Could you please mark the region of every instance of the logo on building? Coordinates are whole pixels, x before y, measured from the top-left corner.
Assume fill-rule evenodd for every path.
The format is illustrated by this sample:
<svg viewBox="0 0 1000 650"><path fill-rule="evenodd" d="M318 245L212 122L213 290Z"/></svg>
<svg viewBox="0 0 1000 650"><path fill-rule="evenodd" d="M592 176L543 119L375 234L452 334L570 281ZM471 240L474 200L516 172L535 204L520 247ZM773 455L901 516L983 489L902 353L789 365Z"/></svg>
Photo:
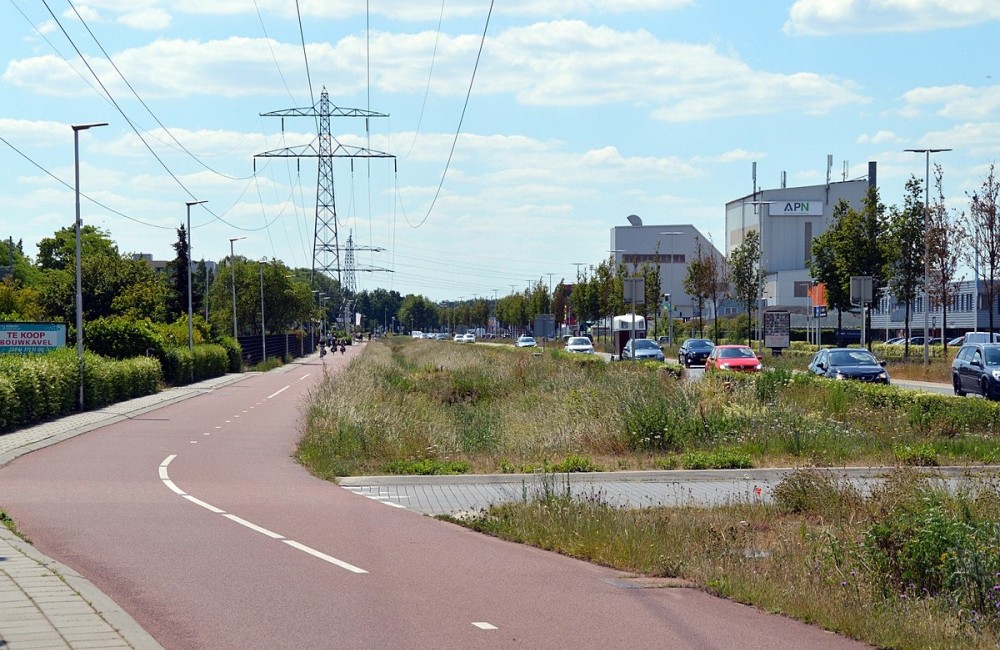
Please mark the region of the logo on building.
<svg viewBox="0 0 1000 650"><path fill-rule="evenodd" d="M799 200L801 201L790 201L778 202L772 206L770 214L781 216L823 216L823 201Z"/></svg>

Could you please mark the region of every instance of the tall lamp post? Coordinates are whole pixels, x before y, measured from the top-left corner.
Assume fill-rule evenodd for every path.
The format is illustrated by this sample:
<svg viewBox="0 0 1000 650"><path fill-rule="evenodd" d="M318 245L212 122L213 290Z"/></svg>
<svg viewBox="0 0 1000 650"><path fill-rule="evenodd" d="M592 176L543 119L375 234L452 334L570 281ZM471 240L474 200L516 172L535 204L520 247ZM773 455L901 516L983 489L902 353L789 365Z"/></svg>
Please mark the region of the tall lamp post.
<svg viewBox="0 0 1000 650"><path fill-rule="evenodd" d="M923 361L924 365L929 365L930 317L929 274L930 266L929 235L929 164L930 154L952 151L948 148L926 148L924 149L907 149L903 151L925 154L925 193L924 216L924 305L925 312L924 325L924 340Z"/></svg>
<svg viewBox="0 0 1000 650"><path fill-rule="evenodd" d="M261 329L262 351L262 361L266 361L266 335L264 301L263 266L267 262L267 258L265 257L258 261L259 267L260 289L261 317Z"/></svg>
<svg viewBox="0 0 1000 650"><path fill-rule="evenodd" d="M191 251L191 237L190 214L192 205L204 204L208 200L186 201L187 213L187 253L188 261L187 266L188 320L189 350L193 353L193 322L192 299L192 279L191 266L192 262ZM193 363L192 365L192 381L193 379Z"/></svg>
<svg viewBox="0 0 1000 650"><path fill-rule="evenodd" d="M238 338L236 300L236 291L235 284L236 272L234 250L234 242L245 239L247 238L244 236L229 239L231 250L230 262L231 280L232 302L233 336L234 340Z"/></svg>
<svg viewBox="0 0 1000 650"><path fill-rule="evenodd" d="M97 127L107 126L108 123L89 123L80 125L72 125L74 136L75 197L75 257L76 279L76 336L79 378L78 407L80 411L84 411L84 372L83 349L83 320L82 299L81 226L79 163L79 131Z"/></svg>

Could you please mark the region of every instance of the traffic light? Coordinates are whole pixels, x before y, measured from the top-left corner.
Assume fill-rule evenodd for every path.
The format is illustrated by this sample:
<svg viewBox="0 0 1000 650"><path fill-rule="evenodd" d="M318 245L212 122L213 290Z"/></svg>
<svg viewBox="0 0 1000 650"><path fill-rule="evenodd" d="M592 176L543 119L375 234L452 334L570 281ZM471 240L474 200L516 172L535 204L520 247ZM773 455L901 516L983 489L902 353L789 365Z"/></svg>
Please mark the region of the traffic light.
<svg viewBox="0 0 1000 650"><path fill-rule="evenodd" d="M669 311L670 307L670 299L671 297L669 293L665 293L664 295L663 293L663 307L664 309Z"/></svg>

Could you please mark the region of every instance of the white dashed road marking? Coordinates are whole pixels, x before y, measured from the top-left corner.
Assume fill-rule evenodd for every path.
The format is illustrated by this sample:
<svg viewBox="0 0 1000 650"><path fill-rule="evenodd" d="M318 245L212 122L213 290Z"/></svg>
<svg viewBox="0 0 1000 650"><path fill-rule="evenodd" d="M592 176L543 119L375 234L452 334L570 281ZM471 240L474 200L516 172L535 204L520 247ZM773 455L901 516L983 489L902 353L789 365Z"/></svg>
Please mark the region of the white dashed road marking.
<svg viewBox="0 0 1000 650"><path fill-rule="evenodd" d="M268 396L267 399L270 399L280 394L289 388L291 387L287 385L286 386L280 389L274 393Z"/></svg>
<svg viewBox="0 0 1000 650"><path fill-rule="evenodd" d="M281 541L290 546L322 560L357 574L367 574L367 571L321 552L293 540L287 539L282 535L259 526L198 499L182 490L169 479L168 466L178 456L174 454L164 459L159 466L158 471L160 480L172 491L191 502L216 514L221 514L226 518L249 529L264 535Z"/></svg>
<svg viewBox="0 0 1000 650"><path fill-rule="evenodd" d="M485 630L497 630L498 628L487 622L472 622L472 625L480 629Z"/></svg>

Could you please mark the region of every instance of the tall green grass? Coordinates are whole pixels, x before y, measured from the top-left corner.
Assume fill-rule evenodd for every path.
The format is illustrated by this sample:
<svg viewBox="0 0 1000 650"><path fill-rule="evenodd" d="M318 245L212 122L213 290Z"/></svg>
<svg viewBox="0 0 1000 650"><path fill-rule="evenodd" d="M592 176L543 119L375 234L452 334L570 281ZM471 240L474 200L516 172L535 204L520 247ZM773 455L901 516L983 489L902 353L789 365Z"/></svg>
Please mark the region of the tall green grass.
<svg viewBox="0 0 1000 650"><path fill-rule="evenodd" d="M397 339L373 344L337 378L324 381L310 396L305 433L299 448L300 459L326 476L385 472L389 462L429 460L466 462L471 471L489 472L552 466L573 455L588 458L595 466L634 469L681 466L752 466L935 465L993 462L1000 454L1000 403L907 391L895 387L828 380L778 369L760 373L711 376L697 382L682 381L664 364L602 363L552 352L536 356L501 347L432 344ZM714 454L724 448L729 456Z"/></svg>

